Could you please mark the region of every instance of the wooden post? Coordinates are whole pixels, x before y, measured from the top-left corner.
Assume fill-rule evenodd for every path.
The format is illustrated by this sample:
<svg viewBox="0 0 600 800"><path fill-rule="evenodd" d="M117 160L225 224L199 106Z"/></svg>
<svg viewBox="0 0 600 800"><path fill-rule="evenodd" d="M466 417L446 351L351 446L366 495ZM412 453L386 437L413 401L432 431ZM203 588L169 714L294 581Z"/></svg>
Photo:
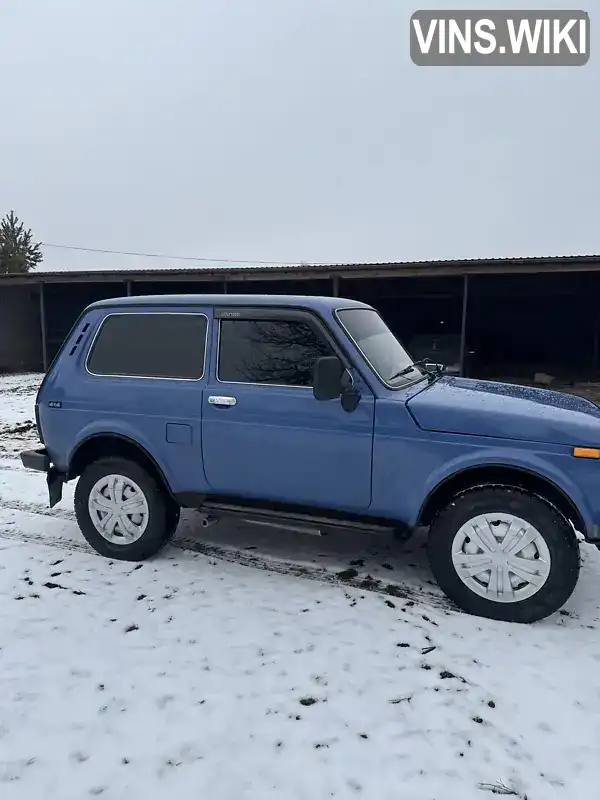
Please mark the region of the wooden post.
<svg viewBox="0 0 600 800"><path fill-rule="evenodd" d="M47 336L46 324L45 303L44 284L40 281L39 288L39 302L40 324L41 333L42 355L43 371L46 372L48 368L48 359Z"/></svg>
<svg viewBox="0 0 600 800"><path fill-rule="evenodd" d="M464 376L465 372L466 328L468 304L468 290L469 286L468 281L468 276L466 273L463 277L462 313L461 326L460 357L460 375Z"/></svg>
<svg viewBox="0 0 600 800"><path fill-rule="evenodd" d="M132 283L129 279L127 282L126 280L126 294L127 296L131 296L132 292Z"/></svg>

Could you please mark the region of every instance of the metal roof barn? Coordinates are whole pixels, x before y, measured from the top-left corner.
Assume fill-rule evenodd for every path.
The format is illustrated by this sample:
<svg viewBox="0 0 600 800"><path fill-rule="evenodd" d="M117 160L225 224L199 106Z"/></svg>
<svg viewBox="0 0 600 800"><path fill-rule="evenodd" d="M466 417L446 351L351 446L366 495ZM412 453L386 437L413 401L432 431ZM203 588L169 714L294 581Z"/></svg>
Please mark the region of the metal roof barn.
<svg viewBox="0 0 600 800"><path fill-rule="evenodd" d="M218 293L342 296L374 305L405 345L416 350L440 346L440 354L455 360L462 374L530 381L536 372L550 373L562 385L600 379L600 255L575 255L571 256L528 257L406 262L267 266L263 264L91 271L40 271L22 275L0 275L0 371L33 371L45 369L83 308L91 302L123 296L161 294Z"/></svg>

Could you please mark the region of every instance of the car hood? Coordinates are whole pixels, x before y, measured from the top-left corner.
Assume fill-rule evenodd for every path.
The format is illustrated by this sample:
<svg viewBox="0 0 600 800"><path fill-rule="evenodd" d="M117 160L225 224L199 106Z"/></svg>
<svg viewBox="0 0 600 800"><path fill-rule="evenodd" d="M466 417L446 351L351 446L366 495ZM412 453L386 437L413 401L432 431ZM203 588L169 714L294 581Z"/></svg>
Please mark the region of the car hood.
<svg viewBox="0 0 600 800"><path fill-rule="evenodd" d="M576 396L538 388L472 379L443 377L407 400L407 407L420 428L432 431L569 445L600 446L600 408L589 400Z"/></svg>

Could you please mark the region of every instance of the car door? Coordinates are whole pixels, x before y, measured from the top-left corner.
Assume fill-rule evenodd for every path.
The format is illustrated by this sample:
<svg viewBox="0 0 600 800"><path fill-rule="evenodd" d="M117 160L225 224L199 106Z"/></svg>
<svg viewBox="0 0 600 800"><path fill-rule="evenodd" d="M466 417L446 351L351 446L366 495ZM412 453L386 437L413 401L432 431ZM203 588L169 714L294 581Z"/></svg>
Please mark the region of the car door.
<svg viewBox="0 0 600 800"><path fill-rule="evenodd" d="M344 411L339 400L318 403L312 393L312 368L317 357L339 353L339 347L320 319L303 309L215 309L216 330L208 385L204 391L202 417L202 447L205 473L210 489L218 494L358 511L369 507L371 500L371 478L374 413L374 397L366 385L361 384L361 401L353 412Z"/></svg>

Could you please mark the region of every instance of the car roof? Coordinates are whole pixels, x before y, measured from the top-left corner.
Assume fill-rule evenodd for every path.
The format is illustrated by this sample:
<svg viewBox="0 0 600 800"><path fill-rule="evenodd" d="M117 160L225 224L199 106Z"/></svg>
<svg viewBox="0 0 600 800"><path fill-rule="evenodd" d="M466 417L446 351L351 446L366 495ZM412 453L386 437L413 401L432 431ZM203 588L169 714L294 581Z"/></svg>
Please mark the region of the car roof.
<svg viewBox="0 0 600 800"><path fill-rule="evenodd" d="M317 296L307 295L241 294L162 294L160 295L145 295L110 298L94 302L88 306L88 310L100 308L160 307L214 306L219 307L230 307L234 306L253 307L261 306L270 307L294 307L316 309L323 311L350 307L357 308L373 308L367 304L358 301L340 297Z"/></svg>

